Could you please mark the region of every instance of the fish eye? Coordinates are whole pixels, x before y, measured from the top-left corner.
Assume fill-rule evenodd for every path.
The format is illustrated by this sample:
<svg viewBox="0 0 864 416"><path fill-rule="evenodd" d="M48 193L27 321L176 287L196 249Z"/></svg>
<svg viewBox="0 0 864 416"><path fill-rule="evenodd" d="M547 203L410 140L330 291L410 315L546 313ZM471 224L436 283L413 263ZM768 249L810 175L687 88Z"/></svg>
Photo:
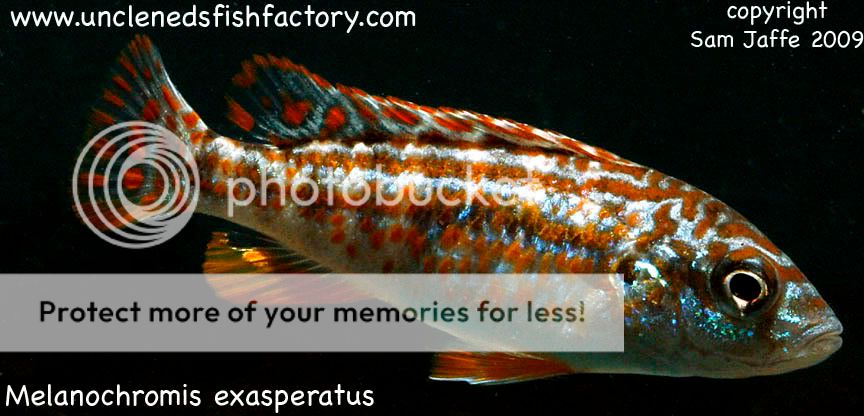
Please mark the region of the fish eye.
<svg viewBox="0 0 864 416"><path fill-rule="evenodd" d="M742 270L735 270L725 275L723 279L723 288L725 293L735 304L742 314L750 311L769 295L768 285L765 279L761 276L753 271L740 269Z"/></svg>
<svg viewBox="0 0 864 416"><path fill-rule="evenodd" d="M742 259L731 256L726 258L716 265L710 274L710 290L719 309L729 316L744 319L758 318L762 311L768 310L778 297L780 290L778 286L777 273L771 262L758 256L752 256Z"/></svg>

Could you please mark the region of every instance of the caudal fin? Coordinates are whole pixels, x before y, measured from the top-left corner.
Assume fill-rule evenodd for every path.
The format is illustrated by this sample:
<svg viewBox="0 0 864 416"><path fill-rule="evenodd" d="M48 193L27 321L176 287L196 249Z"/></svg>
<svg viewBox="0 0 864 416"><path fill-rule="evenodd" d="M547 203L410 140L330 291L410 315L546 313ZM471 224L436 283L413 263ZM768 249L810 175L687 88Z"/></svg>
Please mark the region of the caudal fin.
<svg viewBox="0 0 864 416"><path fill-rule="evenodd" d="M197 194L190 191L197 188L197 172L191 147L203 138L208 128L180 94L170 80L158 52L148 37L138 34L120 54L107 82L92 110L86 138L90 140L79 156L73 180L73 190L78 214L86 224L97 230L121 230L129 228L145 235L152 235L154 225L186 210Z"/></svg>
<svg viewBox="0 0 864 416"><path fill-rule="evenodd" d="M164 67L159 53L149 38L143 35L137 35L120 54L110 76L110 80L101 93L101 98L94 106L91 116L91 125L96 132L112 125L128 121L144 121L163 126L174 133L183 140L188 142L196 132L204 132L207 128L196 113L183 98L171 81Z"/></svg>

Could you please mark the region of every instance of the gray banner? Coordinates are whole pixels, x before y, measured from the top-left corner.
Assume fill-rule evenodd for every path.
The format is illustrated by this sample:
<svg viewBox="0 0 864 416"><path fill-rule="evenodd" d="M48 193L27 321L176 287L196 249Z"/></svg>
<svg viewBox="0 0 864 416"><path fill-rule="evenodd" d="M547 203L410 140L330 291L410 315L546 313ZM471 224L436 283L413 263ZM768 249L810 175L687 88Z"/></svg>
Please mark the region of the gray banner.
<svg viewBox="0 0 864 416"><path fill-rule="evenodd" d="M471 351L604 352L623 351L623 288L620 275L371 275L33 275L0 275L0 351L383 351Z"/></svg>

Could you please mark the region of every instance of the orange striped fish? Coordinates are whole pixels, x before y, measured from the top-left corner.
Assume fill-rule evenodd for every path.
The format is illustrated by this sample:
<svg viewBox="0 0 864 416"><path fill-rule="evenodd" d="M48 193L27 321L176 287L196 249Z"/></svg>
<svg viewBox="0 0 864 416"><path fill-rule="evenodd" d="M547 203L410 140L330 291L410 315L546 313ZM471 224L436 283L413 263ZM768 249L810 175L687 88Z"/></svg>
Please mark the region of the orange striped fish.
<svg viewBox="0 0 864 416"><path fill-rule="evenodd" d="M782 373L819 363L840 348L842 327L829 306L790 259L739 213L706 193L679 180L561 134L467 110L423 106L392 97L382 97L330 82L285 58L258 55L241 65L228 100L228 117L243 138L226 137L208 128L171 82L150 39L138 35L123 52L91 116L95 127L103 128L122 121L145 120L168 128L192 149L200 178L197 212L229 220L258 233L216 232L208 250L205 272L301 272L305 271L469 273L622 273L625 281L625 353L561 354L451 353L439 355L432 377L480 383L518 381L579 372L635 373L680 376L737 377ZM120 183L124 194L141 203L156 201L167 186L140 169L121 178L101 178L105 183ZM361 199L369 193L357 181L366 181L369 191L395 203ZM329 187L346 191L341 193L315 192ZM294 199L284 197L287 188Z"/></svg>

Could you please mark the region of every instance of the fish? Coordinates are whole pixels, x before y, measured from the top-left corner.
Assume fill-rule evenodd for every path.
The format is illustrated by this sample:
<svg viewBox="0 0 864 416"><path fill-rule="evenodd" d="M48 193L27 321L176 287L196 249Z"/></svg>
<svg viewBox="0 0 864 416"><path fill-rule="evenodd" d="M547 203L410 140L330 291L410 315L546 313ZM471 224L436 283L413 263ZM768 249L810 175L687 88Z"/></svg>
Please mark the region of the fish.
<svg viewBox="0 0 864 416"><path fill-rule="evenodd" d="M89 117L95 130L126 121L142 120L168 128L192 150L200 183L196 213L224 219L249 231L215 230L202 269L207 273L514 273L518 274L615 273L624 276L625 342L624 353L507 353L448 352L436 355L431 377L440 380L459 380L477 384L517 382L575 373L626 373L683 377L739 378L784 373L821 363L842 346L842 325L834 312L792 260L742 215L709 194L685 182L560 133L468 110L420 105L394 97L372 95L360 89L331 82L286 58L259 54L242 63L226 98L231 138L209 128L174 86L151 39L138 34L121 54ZM141 204L153 202L168 187L151 172L129 170L124 177L100 178L103 183L120 184L125 195ZM366 194L353 182L360 177L385 196L427 197L433 191L446 198L422 205L403 200L392 205L355 200ZM296 302L308 294L298 288L273 289ZM349 190L330 199L311 185ZM107 192L87 196L104 206L115 194ZM292 189L300 200L287 200L276 185ZM225 209L229 198L251 202L234 206L230 216ZM116 225L107 209L82 213L85 217L103 214ZM248 198L263 183L261 198ZM524 181L501 181L505 178L531 178ZM246 185L230 186L242 178Z"/></svg>

